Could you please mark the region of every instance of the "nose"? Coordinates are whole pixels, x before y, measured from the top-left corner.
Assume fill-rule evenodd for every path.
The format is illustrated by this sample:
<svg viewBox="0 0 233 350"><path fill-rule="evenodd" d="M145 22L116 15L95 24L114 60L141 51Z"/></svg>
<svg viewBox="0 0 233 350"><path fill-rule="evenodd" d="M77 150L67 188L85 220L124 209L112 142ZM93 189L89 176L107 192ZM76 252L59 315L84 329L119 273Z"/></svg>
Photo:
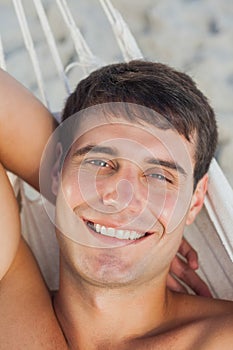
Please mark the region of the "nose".
<svg viewBox="0 0 233 350"><path fill-rule="evenodd" d="M113 211L119 212L127 208L127 210L134 214L140 212L145 208L147 196L147 186L145 182L143 182L139 174L139 170L132 166L124 169L121 169L118 173L113 175L107 179L105 184L101 192L102 201L105 206L112 207Z"/></svg>

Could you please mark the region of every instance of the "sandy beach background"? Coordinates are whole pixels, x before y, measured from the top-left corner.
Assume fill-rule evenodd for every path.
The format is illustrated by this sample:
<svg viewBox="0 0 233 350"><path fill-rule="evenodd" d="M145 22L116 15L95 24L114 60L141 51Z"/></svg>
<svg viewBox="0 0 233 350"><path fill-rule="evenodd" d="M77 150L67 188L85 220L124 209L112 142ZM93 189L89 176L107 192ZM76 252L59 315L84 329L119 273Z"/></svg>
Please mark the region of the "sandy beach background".
<svg viewBox="0 0 233 350"><path fill-rule="evenodd" d="M233 0L112 0L113 5L118 9L128 24L146 58L166 63L191 75L209 99L217 114L220 135L219 146L216 156L224 172L233 186ZM100 64L116 62L122 60L120 52L108 22L98 0L67 0L75 20L92 51L98 58ZM22 36L14 8L12 0L0 0L0 33L4 49L7 70L40 98L33 69L23 43ZM47 44L36 13L33 1L29 0L22 1L30 29L33 35L35 46L39 56L39 60L45 83L46 91L52 112L62 110L66 94L64 88L59 81ZM42 0L60 52L64 66L78 60L69 32L59 13L55 0ZM71 88L84 74L77 65L70 73Z"/></svg>

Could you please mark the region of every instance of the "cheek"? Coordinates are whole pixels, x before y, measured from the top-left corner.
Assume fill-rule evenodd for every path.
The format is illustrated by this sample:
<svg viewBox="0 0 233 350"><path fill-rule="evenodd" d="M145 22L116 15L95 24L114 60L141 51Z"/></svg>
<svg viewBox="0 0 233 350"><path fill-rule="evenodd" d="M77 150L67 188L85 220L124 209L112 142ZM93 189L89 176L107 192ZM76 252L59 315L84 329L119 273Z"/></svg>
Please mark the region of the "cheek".
<svg viewBox="0 0 233 350"><path fill-rule="evenodd" d="M168 193L165 195L166 194L161 194L157 195L154 199L153 203L156 203L156 212L159 213L159 216L166 228L171 217L172 213L174 210L177 200L177 195L176 195Z"/></svg>
<svg viewBox="0 0 233 350"><path fill-rule="evenodd" d="M63 176L62 187L65 197L69 206L73 208L80 204L84 202L88 203L92 203L94 199L99 198L99 192L97 188L96 175L82 169L75 171L76 170L68 171L64 172Z"/></svg>
<svg viewBox="0 0 233 350"><path fill-rule="evenodd" d="M81 200L82 202L82 197L79 186L77 173L68 171L63 173L62 182L61 186L62 188L63 193L68 205L70 208L74 208Z"/></svg>
<svg viewBox="0 0 233 350"><path fill-rule="evenodd" d="M170 216L173 209L176 204L178 195L177 195L176 191L170 191L165 188L167 187L159 187L161 188L151 189L149 187L148 198L148 202L151 210L156 216L161 218L165 224Z"/></svg>
<svg viewBox="0 0 233 350"><path fill-rule="evenodd" d="M175 208L177 204L178 198L178 196L173 194L167 194L165 199L163 208L161 216L164 222L166 227L167 227L172 218L172 214L174 213Z"/></svg>
<svg viewBox="0 0 233 350"><path fill-rule="evenodd" d="M78 189L79 195L79 199L80 197L83 202L89 203L91 206L91 203L95 203L99 198L99 187L97 183L97 174L92 172L81 169L77 175L76 178L77 183L76 185Z"/></svg>
<svg viewBox="0 0 233 350"><path fill-rule="evenodd" d="M171 233L177 229L177 228L185 219L186 218L190 203L190 196L186 195L182 192L175 195L171 194L167 194L165 202L164 205L164 209L162 215L162 220L164 220L167 233Z"/></svg>
<svg viewBox="0 0 233 350"><path fill-rule="evenodd" d="M167 233L173 232L179 225L183 221L187 214L189 206L190 200L188 195L187 197L184 193L177 191L170 191L162 192L163 191L152 194L154 195L150 197L149 203L150 207L150 211L157 216L165 228Z"/></svg>

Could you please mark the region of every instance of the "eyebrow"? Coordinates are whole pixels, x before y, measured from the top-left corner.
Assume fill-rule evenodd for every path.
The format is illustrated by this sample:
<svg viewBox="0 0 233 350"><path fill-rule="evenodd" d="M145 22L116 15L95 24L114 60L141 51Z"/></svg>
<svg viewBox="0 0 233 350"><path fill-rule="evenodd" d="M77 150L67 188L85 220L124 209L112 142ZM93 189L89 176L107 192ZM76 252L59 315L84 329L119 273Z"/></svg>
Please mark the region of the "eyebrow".
<svg viewBox="0 0 233 350"><path fill-rule="evenodd" d="M187 176L187 174L185 170L176 162L172 161L163 160L161 159L151 158L146 161L146 162L150 164L156 165L163 166L170 169L175 170L182 174L182 175Z"/></svg>
<svg viewBox="0 0 233 350"><path fill-rule="evenodd" d="M78 157L83 156L89 153L89 152L94 153L102 153L117 157L118 156L118 152L114 148L105 146L101 146L94 144L89 144L79 149L74 152L73 157ZM150 159L146 159L146 163L154 165L163 166L170 169L175 170L182 174L182 175L187 176L187 174L185 170L176 162L168 160L164 160L157 158L148 158Z"/></svg>
<svg viewBox="0 0 233 350"><path fill-rule="evenodd" d="M92 144L88 144L88 145L83 147L79 149L74 152L73 157L77 157L85 155L90 152L93 153L103 153L108 154L112 156L117 156L118 154L118 153L114 148L105 146L100 146Z"/></svg>

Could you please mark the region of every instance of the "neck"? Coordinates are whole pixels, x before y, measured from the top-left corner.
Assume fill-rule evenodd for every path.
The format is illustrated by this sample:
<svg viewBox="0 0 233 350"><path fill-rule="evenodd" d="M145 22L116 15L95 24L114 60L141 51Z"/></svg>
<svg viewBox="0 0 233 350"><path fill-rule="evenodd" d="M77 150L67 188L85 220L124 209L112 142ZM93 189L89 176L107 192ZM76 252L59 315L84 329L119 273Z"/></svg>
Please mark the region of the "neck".
<svg viewBox="0 0 233 350"><path fill-rule="evenodd" d="M60 288L55 298L55 309L60 323L71 349L76 348L78 343L79 348L91 350L102 348L116 348L120 345L133 341L147 335L156 333L156 329L161 328L165 322L170 318L168 312L170 301L170 295L166 289L166 278L161 278L146 284L128 287L114 288L105 288L92 285L84 281L72 281L68 274L61 273Z"/></svg>

